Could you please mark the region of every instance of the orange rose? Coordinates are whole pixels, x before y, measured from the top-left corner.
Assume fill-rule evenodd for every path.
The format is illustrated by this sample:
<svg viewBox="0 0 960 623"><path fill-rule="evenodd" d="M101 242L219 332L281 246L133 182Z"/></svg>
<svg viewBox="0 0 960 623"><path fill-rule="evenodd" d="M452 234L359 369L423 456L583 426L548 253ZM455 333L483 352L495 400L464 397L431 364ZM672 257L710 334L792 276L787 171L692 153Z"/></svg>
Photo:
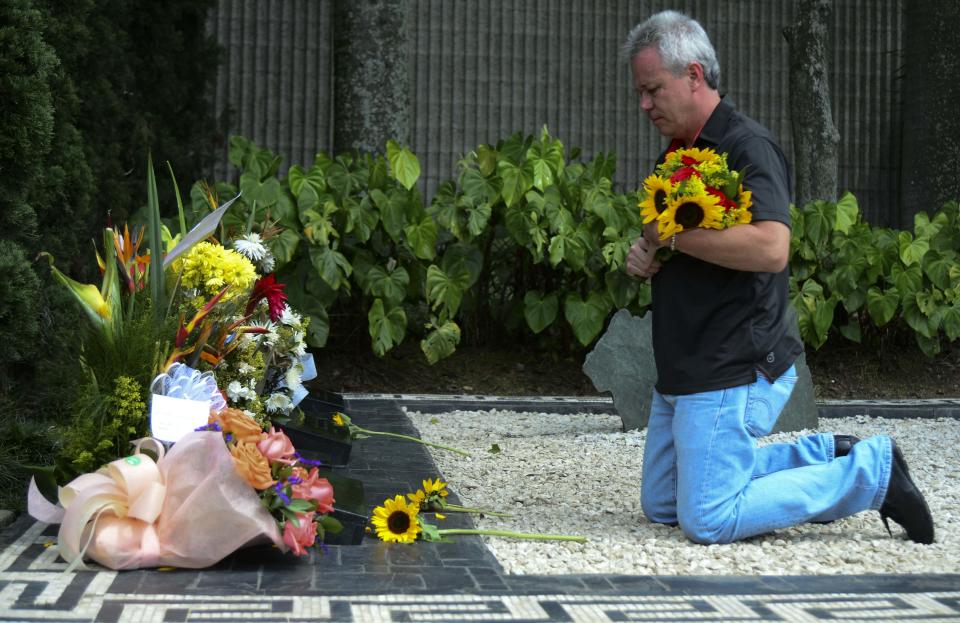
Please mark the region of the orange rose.
<svg viewBox="0 0 960 623"><path fill-rule="evenodd" d="M273 485L277 482L271 478L271 471L269 463L259 450L255 444L239 442L230 447L230 451L234 461L235 468L251 486L258 490L263 490Z"/></svg>
<svg viewBox="0 0 960 623"><path fill-rule="evenodd" d="M219 423L224 433L231 433L235 441L253 444L259 443L264 434L260 424L241 410L233 408L227 408L216 414L211 413L208 424Z"/></svg>

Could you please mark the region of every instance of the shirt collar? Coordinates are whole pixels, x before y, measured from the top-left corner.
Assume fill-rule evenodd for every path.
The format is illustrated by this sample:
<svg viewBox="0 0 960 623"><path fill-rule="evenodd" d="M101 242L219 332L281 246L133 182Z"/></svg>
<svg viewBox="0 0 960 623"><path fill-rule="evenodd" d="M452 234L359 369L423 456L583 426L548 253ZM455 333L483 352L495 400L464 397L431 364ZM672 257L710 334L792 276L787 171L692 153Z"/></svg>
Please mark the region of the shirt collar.
<svg viewBox="0 0 960 623"><path fill-rule="evenodd" d="M735 105L731 98L727 96L722 96L720 101L706 122L699 135L696 143L705 143L711 146L717 146L723 137L729 120L735 109Z"/></svg>

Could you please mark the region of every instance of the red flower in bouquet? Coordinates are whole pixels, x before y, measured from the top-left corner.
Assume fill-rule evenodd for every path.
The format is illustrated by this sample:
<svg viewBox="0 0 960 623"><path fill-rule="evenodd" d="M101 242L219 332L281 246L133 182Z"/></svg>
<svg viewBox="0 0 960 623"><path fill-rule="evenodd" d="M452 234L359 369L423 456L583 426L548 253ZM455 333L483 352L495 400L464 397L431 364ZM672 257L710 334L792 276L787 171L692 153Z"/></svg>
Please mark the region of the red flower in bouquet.
<svg viewBox="0 0 960 623"><path fill-rule="evenodd" d="M289 464L295 463L297 459L295 457L296 451L289 437L282 431L276 431L272 425L269 432L263 434L263 438L256 444L259 450L268 461L275 462L273 461Z"/></svg>
<svg viewBox="0 0 960 623"><path fill-rule="evenodd" d="M273 273L272 273L258 280L255 284L246 308L245 313L247 315L251 314L261 300L265 298L268 300L270 320L276 321L280 318L286 305L287 297L283 290L286 285L277 282Z"/></svg>
<svg viewBox="0 0 960 623"><path fill-rule="evenodd" d="M316 537L316 529L314 523L314 512L297 513L297 526L290 520L285 522L283 530L283 541L290 549L294 555L300 556L306 554L305 548L314 545Z"/></svg>
<svg viewBox="0 0 960 623"><path fill-rule="evenodd" d="M327 479L319 476L317 467L313 467L309 472L298 466L294 470L295 476L300 477L300 482L292 486L292 493L294 498L310 500L315 501L319 512L331 514L334 510L334 489Z"/></svg>

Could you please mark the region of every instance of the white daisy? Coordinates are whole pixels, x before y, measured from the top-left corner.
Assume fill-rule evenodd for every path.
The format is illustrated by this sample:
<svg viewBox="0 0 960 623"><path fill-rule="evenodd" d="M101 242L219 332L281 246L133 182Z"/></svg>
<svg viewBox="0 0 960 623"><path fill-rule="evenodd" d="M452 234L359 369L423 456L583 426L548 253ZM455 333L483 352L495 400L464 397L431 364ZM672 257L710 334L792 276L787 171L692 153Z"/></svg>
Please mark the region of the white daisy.
<svg viewBox="0 0 960 623"><path fill-rule="evenodd" d="M295 365L286 371L284 378L287 387L292 390L296 390L302 384L301 379L301 366Z"/></svg>
<svg viewBox="0 0 960 623"><path fill-rule="evenodd" d="M283 312L280 318L280 322L288 326L293 326L301 324L301 319L299 315L295 313L289 305L285 305Z"/></svg>
<svg viewBox="0 0 960 623"><path fill-rule="evenodd" d="M282 392L275 392L268 398L265 405L268 412L279 412L286 411L291 405L291 399Z"/></svg>
<svg viewBox="0 0 960 623"><path fill-rule="evenodd" d="M264 258L269 252L259 234L255 233L251 233L235 240L233 244L234 248L240 253L252 261L258 262Z"/></svg>

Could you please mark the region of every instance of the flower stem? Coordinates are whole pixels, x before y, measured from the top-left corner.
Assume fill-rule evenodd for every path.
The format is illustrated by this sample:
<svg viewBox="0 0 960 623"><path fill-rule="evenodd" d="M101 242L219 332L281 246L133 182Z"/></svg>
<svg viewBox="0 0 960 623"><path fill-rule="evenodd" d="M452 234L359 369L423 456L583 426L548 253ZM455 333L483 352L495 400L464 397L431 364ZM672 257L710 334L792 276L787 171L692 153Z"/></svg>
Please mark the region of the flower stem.
<svg viewBox="0 0 960 623"><path fill-rule="evenodd" d="M524 539L537 540L550 540L571 541L583 543L587 541L587 537L580 536L553 534L546 534L524 533L500 530L478 529L458 529L452 528L438 530L439 536L458 534L476 535L499 536Z"/></svg>
<svg viewBox="0 0 960 623"><path fill-rule="evenodd" d="M452 504L448 504L439 512L466 512L481 513L487 515L501 517L513 517L510 514L501 512L493 511L487 509L467 507Z"/></svg>
<svg viewBox="0 0 960 623"><path fill-rule="evenodd" d="M451 451L464 456L471 456L469 452L456 448L440 444L430 442L410 436L401 434L381 431L373 431L354 425L354 426L360 433L371 435L378 435L398 438L423 444L429 446Z"/></svg>

